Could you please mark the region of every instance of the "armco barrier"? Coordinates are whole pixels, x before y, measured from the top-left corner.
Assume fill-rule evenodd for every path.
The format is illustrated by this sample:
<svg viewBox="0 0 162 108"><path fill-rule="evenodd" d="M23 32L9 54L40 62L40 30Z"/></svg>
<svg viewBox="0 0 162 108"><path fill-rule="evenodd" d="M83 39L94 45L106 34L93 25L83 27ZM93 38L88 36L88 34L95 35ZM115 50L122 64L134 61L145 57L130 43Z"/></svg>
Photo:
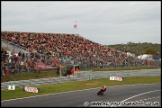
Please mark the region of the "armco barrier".
<svg viewBox="0 0 162 108"><path fill-rule="evenodd" d="M147 70L133 70L117 71L100 71L96 72L86 71L82 72L81 70L80 74L78 71L78 76L76 73L75 76L71 77L69 76L65 77L45 78L35 79L27 80L13 81L13 82L15 85L15 87L29 86L40 85L51 84L62 83L72 81L76 81L87 80L103 78L108 78L109 80L110 76L112 76L127 77L144 76L160 76L161 74L161 69L151 69ZM3 89L7 89L7 88L9 84L9 82L3 82L5 83L1 83L1 90Z"/></svg>
<svg viewBox="0 0 162 108"><path fill-rule="evenodd" d="M72 77L65 77L55 78L57 77L53 78L54 77L50 78L42 78L38 79L24 80L16 81L12 81L15 85L15 90L16 88L16 87L31 86L41 85L50 84L62 83L70 81L72 81L83 80L81 78L77 78L76 76ZM1 90L6 89L7 89L7 88L9 84L9 82L3 82L5 83L1 83Z"/></svg>

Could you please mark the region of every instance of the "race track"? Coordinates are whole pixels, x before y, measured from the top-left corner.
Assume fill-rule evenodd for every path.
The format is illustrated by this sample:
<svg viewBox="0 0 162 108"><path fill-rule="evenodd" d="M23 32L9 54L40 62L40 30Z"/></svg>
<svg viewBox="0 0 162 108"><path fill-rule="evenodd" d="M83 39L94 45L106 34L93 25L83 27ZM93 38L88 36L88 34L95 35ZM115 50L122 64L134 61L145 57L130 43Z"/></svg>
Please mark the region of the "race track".
<svg viewBox="0 0 162 108"><path fill-rule="evenodd" d="M94 106L96 105L101 106L101 104L107 106L123 106L123 104L127 106L132 105L139 106L137 105L144 106L161 106L161 84L139 84L135 85L115 86L108 87L107 90L103 96L98 96L97 93L99 89L100 88L95 88L91 89L74 91L62 93L53 94L38 96L25 98L9 100L5 101L1 101L1 106L4 107L85 107L83 106L89 107Z"/></svg>

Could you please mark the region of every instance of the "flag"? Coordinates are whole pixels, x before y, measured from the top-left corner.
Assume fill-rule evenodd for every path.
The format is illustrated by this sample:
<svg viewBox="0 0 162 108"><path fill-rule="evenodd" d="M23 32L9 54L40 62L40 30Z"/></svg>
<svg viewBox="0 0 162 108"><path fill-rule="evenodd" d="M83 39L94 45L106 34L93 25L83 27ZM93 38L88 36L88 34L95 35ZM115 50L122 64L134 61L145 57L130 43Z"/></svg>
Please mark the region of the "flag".
<svg viewBox="0 0 162 108"><path fill-rule="evenodd" d="M78 26L76 22L74 25L74 29L77 29Z"/></svg>

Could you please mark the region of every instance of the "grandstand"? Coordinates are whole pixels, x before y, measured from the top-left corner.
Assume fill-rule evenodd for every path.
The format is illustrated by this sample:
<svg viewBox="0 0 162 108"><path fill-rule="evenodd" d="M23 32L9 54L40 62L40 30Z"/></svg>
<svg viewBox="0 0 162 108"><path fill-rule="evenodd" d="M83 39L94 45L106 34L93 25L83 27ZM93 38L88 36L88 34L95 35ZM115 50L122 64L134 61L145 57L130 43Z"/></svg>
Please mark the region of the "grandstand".
<svg viewBox="0 0 162 108"><path fill-rule="evenodd" d="M138 58L130 56L129 56L124 52L118 51L114 49L109 48L106 46L99 44L87 39L82 36L74 34L70 34L50 33L45 33L23 32L18 32L2 31L1 34L1 44L5 49L7 48L9 49L11 53L19 53L19 58L21 59L15 60L13 58L12 62L15 63L20 60L27 64L31 68L32 68L38 72L39 67L40 68L44 70L53 69L59 67L61 63L61 65L75 64L80 66L80 68L97 67L117 66L130 65L136 65L141 64L141 62ZM57 64L55 61L54 63L54 58L57 59ZM21 56L22 55L24 55L25 59ZM13 57L12 55L11 58Z"/></svg>

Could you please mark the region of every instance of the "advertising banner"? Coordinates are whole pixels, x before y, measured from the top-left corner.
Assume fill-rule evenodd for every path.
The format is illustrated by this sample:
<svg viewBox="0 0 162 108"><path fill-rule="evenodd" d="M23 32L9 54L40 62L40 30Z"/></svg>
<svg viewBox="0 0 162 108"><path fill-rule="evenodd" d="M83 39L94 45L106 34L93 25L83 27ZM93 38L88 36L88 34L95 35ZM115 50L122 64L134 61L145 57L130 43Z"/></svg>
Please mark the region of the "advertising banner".
<svg viewBox="0 0 162 108"><path fill-rule="evenodd" d="M110 76L110 80L113 80L122 81L122 77L112 76Z"/></svg>
<svg viewBox="0 0 162 108"><path fill-rule="evenodd" d="M24 86L23 90L27 92L39 93L37 92L39 92L39 88L34 87L30 87Z"/></svg>
<svg viewBox="0 0 162 108"><path fill-rule="evenodd" d="M8 90L15 90L15 86L13 81L9 81Z"/></svg>
<svg viewBox="0 0 162 108"><path fill-rule="evenodd" d="M15 85L8 85L8 90L15 90Z"/></svg>

